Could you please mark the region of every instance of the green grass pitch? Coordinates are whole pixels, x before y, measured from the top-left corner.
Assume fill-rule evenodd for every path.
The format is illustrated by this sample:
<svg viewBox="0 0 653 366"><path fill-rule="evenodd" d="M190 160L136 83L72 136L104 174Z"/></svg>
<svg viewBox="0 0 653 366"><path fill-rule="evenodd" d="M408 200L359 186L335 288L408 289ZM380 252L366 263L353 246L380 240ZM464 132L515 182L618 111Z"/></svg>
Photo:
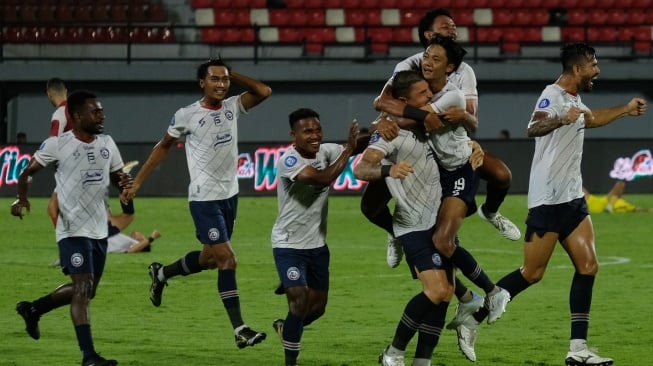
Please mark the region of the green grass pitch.
<svg viewBox="0 0 653 366"><path fill-rule="evenodd" d="M97 350L106 357L119 359L120 365L250 365L263 366L284 364L281 344L271 325L274 318L284 318L287 311L285 297L272 294L278 280L271 255L270 230L276 215L276 199L272 197L241 197L233 244L238 257L238 282L244 318L250 327L268 332L268 339L252 348L237 349L226 314L217 294L215 271L206 271L192 276L173 278L165 290L161 307L153 307L148 298L149 279L146 267L155 260L168 265L189 251L199 249L185 198L138 198L135 203L137 218L130 228L147 233L155 228L163 232L150 253L109 255L105 274L91 307L93 333ZM385 263L385 233L366 222L359 210L359 197L331 197L327 240L331 250L331 289L326 315L304 330L299 364L306 366L376 365L379 352L390 342L406 301L421 289L419 282L411 279L406 264L391 270ZM0 305L0 365L75 365L81 362L68 307L59 308L41 318L41 340L33 341L24 331L24 322L13 310L17 301L37 299L68 279L57 269L48 266L57 256L54 234L46 214L46 198L32 199L32 212L22 220L9 216L10 199L3 198L0 202L6 213L0 217L0 263L2 271ZM601 214L593 216L598 254L601 265L594 289L589 338L590 346L599 348L601 354L615 359L615 365L642 365L642 359L653 343L652 321L650 317L651 291L650 279L653 268L652 213L631 214ZM508 311L495 325L481 325L476 348L479 365L531 365L544 366L563 365L568 345L569 329L568 295L574 268L560 246L554 254L543 281L523 293L508 305ZM475 216L465 220L460 236L462 244L473 254L494 280L517 268L522 262L522 243L506 241L488 224ZM457 349L455 332L444 330L433 359L433 365L470 365ZM502 213L514 220L523 231L527 199L522 195L510 195L502 208ZM653 195L629 195L628 200L642 206L653 206ZM411 362L414 345L412 341L407 351L407 365ZM454 300L448 315L450 320L455 304Z"/></svg>

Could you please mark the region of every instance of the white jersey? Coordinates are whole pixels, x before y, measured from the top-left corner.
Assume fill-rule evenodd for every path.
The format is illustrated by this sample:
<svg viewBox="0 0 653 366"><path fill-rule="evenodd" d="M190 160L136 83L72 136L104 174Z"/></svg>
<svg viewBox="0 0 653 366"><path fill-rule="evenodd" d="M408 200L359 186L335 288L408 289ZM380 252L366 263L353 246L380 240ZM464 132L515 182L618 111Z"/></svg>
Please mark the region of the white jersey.
<svg viewBox="0 0 653 366"><path fill-rule="evenodd" d="M444 126L436 131L430 133L430 139L433 145L439 165L446 170L452 171L457 169L468 162L472 151L469 141L471 140L462 124L450 125L445 123ZM464 96L460 90L449 81L445 87L433 96L430 105L437 114L445 111L451 107L456 107L465 108L465 100Z"/></svg>
<svg viewBox="0 0 653 366"><path fill-rule="evenodd" d="M58 136L72 129L72 124L69 118L67 108L67 102L63 101L57 108L53 113L51 119L51 123L50 136Z"/></svg>
<svg viewBox="0 0 653 366"><path fill-rule="evenodd" d="M126 253L131 246L138 243L138 241L130 236L126 235L122 233L118 233L108 237L108 243L107 252L112 253Z"/></svg>
<svg viewBox="0 0 653 366"><path fill-rule="evenodd" d="M473 68L463 61L461 63L456 71L448 76L448 80L462 91L466 99L478 99L477 82ZM421 71L421 63L424 52L421 52L407 58L400 62L396 65L392 76L388 82L391 86L392 84L394 77L399 71L412 70Z"/></svg>
<svg viewBox="0 0 653 366"><path fill-rule="evenodd" d="M186 135L185 149L190 177L189 192L189 201L207 201L228 199L238 193L237 166L238 153L237 138L237 121L241 113L247 113L243 106L239 95L228 98L222 101L222 106L218 109L209 109L202 106L199 101L180 109L175 113L167 132L170 136L177 138Z"/></svg>
<svg viewBox="0 0 653 366"><path fill-rule="evenodd" d="M528 207L532 208L542 205L553 205L567 202L584 196L582 189L581 163L583 148L585 124L584 116L582 113L579 118L573 123L559 127L546 135L535 138L535 149L531 167L528 195ZM546 87L538 99L534 112L544 112L554 118L563 118L571 107L588 109L581 101L580 96L568 93L557 84L551 84ZM529 123L529 127L533 124L538 122Z"/></svg>
<svg viewBox="0 0 653 366"><path fill-rule="evenodd" d="M116 145L112 138L107 135L96 135L94 140L90 144L78 140L70 130L58 137L51 137L44 141L34 155L34 159L40 164L44 166L57 162L58 166L55 175L58 203L60 211L56 226L56 241L69 237L85 237L95 239L101 239L106 238L108 234L106 202L110 181L109 174L122 168L124 164Z"/></svg>
<svg viewBox="0 0 653 366"><path fill-rule="evenodd" d="M376 131L372 136L368 148L380 150L385 154L385 158L391 162L408 161L413 165L414 172L403 179L388 177L384 178L392 195L396 202L393 217L393 231L396 237L412 232L428 230L435 225L437 214L442 196L439 171L432 152L426 143L419 140L413 132L401 129L397 137L391 141L384 141Z"/></svg>
<svg viewBox="0 0 653 366"><path fill-rule="evenodd" d="M327 222L329 186L315 186L296 181L297 176L307 165L319 170L323 170L332 164L342 153L345 148L341 145L330 143L322 143L315 159L309 159L302 157L293 146L285 152L279 159L277 163L277 185L278 215L272 230L271 239L273 248L311 249L321 247L325 245Z"/></svg>

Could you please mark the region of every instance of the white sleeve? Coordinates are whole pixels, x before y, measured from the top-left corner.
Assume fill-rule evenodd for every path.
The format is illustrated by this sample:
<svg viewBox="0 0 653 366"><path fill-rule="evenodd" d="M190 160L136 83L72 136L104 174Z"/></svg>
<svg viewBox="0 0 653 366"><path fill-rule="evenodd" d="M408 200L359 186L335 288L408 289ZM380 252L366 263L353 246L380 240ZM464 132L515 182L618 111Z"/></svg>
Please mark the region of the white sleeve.
<svg viewBox="0 0 653 366"><path fill-rule="evenodd" d="M108 146L110 150L111 154L110 172L114 172L119 170L119 169L123 168L124 165L120 152L117 147L114 140L109 136L107 136L109 141L108 142Z"/></svg>
<svg viewBox="0 0 653 366"><path fill-rule="evenodd" d="M457 107L465 109L466 105L466 101L463 93L459 90L449 90L439 98L435 101L430 104L433 109L436 113L441 113L445 111L451 107Z"/></svg>
<svg viewBox="0 0 653 366"><path fill-rule="evenodd" d="M421 61L423 54L423 52L416 54L405 59L396 64L391 77L386 84L392 85L394 78L397 73L401 71L412 70L421 71Z"/></svg>
<svg viewBox="0 0 653 366"><path fill-rule="evenodd" d="M325 151L326 155L329 165L332 165L339 157L343 152L345 147L339 144L329 143L324 143L326 144L322 144L322 147Z"/></svg>
<svg viewBox="0 0 653 366"><path fill-rule="evenodd" d="M174 138L178 138L188 133L187 125L188 121L182 108L176 111L173 117L167 130L167 133Z"/></svg>
<svg viewBox="0 0 653 366"><path fill-rule="evenodd" d="M34 158L40 165L45 166L49 165L51 163L59 160L58 155L58 139L55 135L45 140L40 146L33 156Z"/></svg>
<svg viewBox="0 0 653 366"><path fill-rule="evenodd" d="M566 114L566 107L568 111L569 106L565 106L565 102L563 97L558 93L551 93L545 90L538 99L533 113L534 114L538 112L544 112L551 118L562 116ZM532 117L527 127L531 127L533 123L537 123L537 121L532 121Z"/></svg>
<svg viewBox="0 0 653 366"><path fill-rule="evenodd" d="M468 66L461 71L460 78L460 85L458 85L464 95L465 99L478 99L477 82L475 74L472 67Z"/></svg>
<svg viewBox="0 0 653 366"><path fill-rule="evenodd" d="M304 160L293 151L287 153L279 160L277 172L279 178L286 178L292 181L294 181L296 177L307 165Z"/></svg>

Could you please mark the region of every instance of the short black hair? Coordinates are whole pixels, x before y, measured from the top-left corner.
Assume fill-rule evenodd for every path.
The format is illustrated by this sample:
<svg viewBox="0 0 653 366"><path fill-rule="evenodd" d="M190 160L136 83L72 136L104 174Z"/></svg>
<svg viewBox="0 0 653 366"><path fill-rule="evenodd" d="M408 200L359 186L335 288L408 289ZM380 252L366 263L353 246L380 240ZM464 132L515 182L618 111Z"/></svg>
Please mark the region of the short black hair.
<svg viewBox="0 0 653 366"><path fill-rule="evenodd" d="M432 45L439 45L445 49L446 55L449 63L454 65L454 68L452 72L456 71L462 62L464 57L467 52L460 44L455 41L450 37L446 37L436 34L431 39L428 44L427 48Z"/></svg>
<svg viewBox="0 0 653 366"><path fill-rule="evenodd" d="M51 90L57 92L62 93L66 91L66 87L64 81L58 77L54 77L47 80L46 86L46 90Z"/></svg>
<svg viewBox="0 0 653 366"><path fill-rule="evenodd" d="M453 19L452 15L447 9L441 8L436 8L426 13L420 20L418 27L418 33L420 42L425 49L428 44L429 40L424 36L424 32L432 30L433 23L437 17L443 15Z"/></svg>
<svg viewBox="0 0 653 366"><path fill-rule="evenodd" d="M563 72L570 72L573 70L573 66L580 65L592 60L596 55L596 50L587 44L582 42L570 43L566 44L561 47L560 55Z"/></svg>
<svg viewBox="0 0 653 366"><path fill-rule="evenodd" d="M425 80L421 72L414 70L404 70L396 73L393 79L392 84L392 96L395 98L404 97L408 97L411 88L413 84L420 81Z"/></svg>
<svg viewBox="0 0 653 366"><path fill-rule="evenodd" d="M216 59L213 58L199 65L197 69L197 79L200 80L204 79L207 76L208 72L208 68L211 66L221 66L225 67L229 71L231 71L231 67L220 57Z"/></svg>
<svg viewBox="0 0 653 366"><path fill-rule="evenodd" d="M80 111L81 107L85 105L88 99L96 99L97 95L90 91L86 90L76 90L71 93L68 97L67 105L69 113L71 116L75 113Z"/></svg>
<svg viewBox="0 0 653 366"><path fill-rule="evenodd" d="M299 120L307 118L316 118L319 120L320 116L317 112L311 109L307 108L301 108L296 110L289 114L289 124L291 129L293 129L295 125Z"/></svg>

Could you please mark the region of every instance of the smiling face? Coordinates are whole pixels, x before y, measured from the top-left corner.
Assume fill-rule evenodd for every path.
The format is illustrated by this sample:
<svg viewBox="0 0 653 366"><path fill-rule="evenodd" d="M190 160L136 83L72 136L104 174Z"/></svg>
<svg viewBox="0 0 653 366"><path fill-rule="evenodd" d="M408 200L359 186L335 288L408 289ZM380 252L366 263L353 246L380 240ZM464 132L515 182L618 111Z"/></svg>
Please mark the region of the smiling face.
<svg viewBox="0 0 653 366"><path fill-rule="evenodd" d="M422 73L425 79L430 82L445 79L449 73L453 71L454 65L449 63L448 60L445 49L440 45L432 44L424 52L422 60Z"/></svg>
<svg viewBox="0 0 653 366"><path fill-rule="evenodd" d="M106 117L101 104L97 99L93 98L94 99L87 99L84 105L75 112L73 117L78 124L80 130L89 135L94 135L103 133L104 126L103 123Z"/></svg>
<svg viewBox="0 0 653 366"><path fill-rule="evenodd" d="M315 158L316 155L322 142L322 128L319 119L315 117L306 117L295 122L291 131L291 137L297 151L305 158Z"/></svg>
<svg viewBox="0 0 653 366"><path fill-rule="evenodd" d="M225 99L230 87L230 78L228 69L223 66L209 66L205 78L200 80L200 86L204 92L204 99L211 104L221 101Z"/></svg>
<svg viewBox="0 0 653 366"><path fill-rule="evenodd" d="M427 39L432 38L434 34L438 34L445 37L449 37L455 40L457 36L456 27L455 23L452 18L445 15L439 15L434 19L431 31L425 33Z"/></svg>
<svg viewBox="0 0 653 366"><path fill-rule="evenodd" d="M433 96L433 94L426 80L420 80L411 85L408 95L406 97L402 97L408 105L414 106L419 108L424 106L429 103Z"/></svg>

